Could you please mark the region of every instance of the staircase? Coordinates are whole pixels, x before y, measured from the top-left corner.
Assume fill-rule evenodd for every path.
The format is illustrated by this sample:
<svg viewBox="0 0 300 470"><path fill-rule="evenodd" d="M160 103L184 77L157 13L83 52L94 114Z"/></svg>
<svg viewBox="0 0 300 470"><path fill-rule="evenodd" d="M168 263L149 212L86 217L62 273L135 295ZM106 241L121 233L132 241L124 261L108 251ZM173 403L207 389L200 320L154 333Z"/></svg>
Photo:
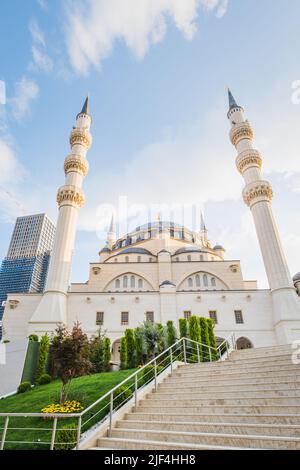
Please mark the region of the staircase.
<svg viewBox="0 0 300 470"><path fill-rule="evenodd" d="M156 392L149 393L145 399L139 401L137 409L126 414L122 420L117 421L112 430L111 437L98 437L96 450L107 449L153 450L220 449L300 449L300 365L294 365L291 360L292 346L278 346L231 352L229 360L211 363L181 365L159 385Z"/></svg>

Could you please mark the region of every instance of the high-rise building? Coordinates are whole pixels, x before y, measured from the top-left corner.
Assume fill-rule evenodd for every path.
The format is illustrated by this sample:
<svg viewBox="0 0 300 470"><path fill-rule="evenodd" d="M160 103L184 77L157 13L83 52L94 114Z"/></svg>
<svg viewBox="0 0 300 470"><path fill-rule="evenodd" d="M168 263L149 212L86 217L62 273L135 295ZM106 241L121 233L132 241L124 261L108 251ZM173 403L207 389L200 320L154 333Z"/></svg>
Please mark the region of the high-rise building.
<svg viewBox="0 0 300 470"><path fill-rule="evenodd" d="M17 218L7 255L3 261L0 270L0 339L2 335L2 320L7 294L12 293L18 293L31 292L36 293L43 292L45 285L50 257L50 253L52 249L53 245L55 230L55 226L46 214L40 214L27 216Z"/></svg>

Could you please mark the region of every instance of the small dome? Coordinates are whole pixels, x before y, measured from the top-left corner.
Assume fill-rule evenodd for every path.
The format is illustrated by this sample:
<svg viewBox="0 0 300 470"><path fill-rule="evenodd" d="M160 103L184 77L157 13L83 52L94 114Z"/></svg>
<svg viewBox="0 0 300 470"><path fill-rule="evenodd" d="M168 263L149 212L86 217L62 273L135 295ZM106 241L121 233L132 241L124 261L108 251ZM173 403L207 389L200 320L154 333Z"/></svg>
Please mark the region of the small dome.
<svg viewBox="0 0 300 470"><path fill-rule="evenodd" d="M159 253L166 253L170 254L171 253L167 250L165 249L161 249L163 250L159 251Z"/></svg>
<svg viewBox="0 0 300 470"><path fill-rule="evenodd" d="M100 255L102 253L110 253L111 251L112 250L107 247L105 247L100 251Z"/></svg>
<svg viewBox="0 0 300 470"><path fill-rule="evenodd" d="M176 285L172 282L168 280L166 280L162 282L160 286L164 286L169 285L174 286Z"/></svg>
<svg viewBox="0 0 300 470"><path fill-rule="evenodd" d="M300 281L300 272L299 272L293 276L293 282L295 282Z"/></svg>
<svg viewBox="0 0 300 470"><path fill-rule="evenodd" d="M143 254L153 256L153 254L149 251L143 248L133 247L129 248L127 248L118 253L117 255L126 254L135 253L139 254Z"/></svg>
<svg viewBox="0 0 300 470"><path fill-rule="evenodd" d="M182 248L177 250L174 254L174 256L177 255L184 253L200 252L205 252L209 251L205 249L201 249L196 247L189 247L187 248Z"/></svg>
<svg viewBox="0 0 300 470"><path fill-rule="evenodd" d="M224 247L220 245L215 245L217 246L214 246L213 250L220 250L225 251Z"/></svg>

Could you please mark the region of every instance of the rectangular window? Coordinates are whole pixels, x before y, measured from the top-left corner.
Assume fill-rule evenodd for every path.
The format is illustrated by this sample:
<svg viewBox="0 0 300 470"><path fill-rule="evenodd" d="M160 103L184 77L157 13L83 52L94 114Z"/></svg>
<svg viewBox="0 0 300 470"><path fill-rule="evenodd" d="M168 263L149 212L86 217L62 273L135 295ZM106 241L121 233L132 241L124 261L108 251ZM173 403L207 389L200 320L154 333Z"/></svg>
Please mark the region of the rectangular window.
<svg viewBox="0 0 300 470"><path fill-rule="evenodd" d="M121 325L128 325L129 323L129 312L121 312Z"/></svg>
<svg viewBox="0 0 300 470"><path fill-rule="evenodd" d="M154 312L146 312L146 321L149 321L153 323L154 321Z"/></svg>
<svg viewBox="0 0 300 470"><path fill-rule="evenodd" d="M184 311L184 317L186 320L190 320L189 319L191 316L191 311Z"/></svg>
<svg viewBox="0 0 300 470"><path fill-rule="evenodd" d="M210 319L212 319L216 325L217 324L218 324L217 312L215 311L209 311L209 315Z"/></svg>
<svg viewBox="0 0 300 470"><path fill-rule="evenodd" d="M240 310L235 310L234 312L235 316L235 320L237 324L242 324L244 323L242 311Z"/></svg>
<svg viewBox="0 0 300 470"><path fill-rule="evenodd" d="M102 326L104 322L104 312L97 312L96 315L96 325Z"/></svg>

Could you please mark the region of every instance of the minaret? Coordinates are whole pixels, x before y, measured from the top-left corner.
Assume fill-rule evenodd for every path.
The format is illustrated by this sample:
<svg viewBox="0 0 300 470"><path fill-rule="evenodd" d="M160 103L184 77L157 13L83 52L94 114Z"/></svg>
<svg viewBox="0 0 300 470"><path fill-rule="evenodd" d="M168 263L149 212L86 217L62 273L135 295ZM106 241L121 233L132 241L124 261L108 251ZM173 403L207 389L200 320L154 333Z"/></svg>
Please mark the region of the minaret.
<svg viewBox="0 0 300 470"><path fill-rule="evenodd" d="M203 214L201 211L200 218L200 233L203 245L203 246L207 246L208 242L208 231L205 224Z"/></svg>
<svg viewBox="0 0 300 470"><path fill-rule="evenodd" d="M244 109L236 103L232 93L228 89L229 101L229 107L228 118L231 124L230 139L237 150L238 154L236 161L237 168L244 178L246 184L243 193L244 202L248 205L252 213L261 250L272 297L273 307L273 320L279 344L291 343L294 338L292 330L300 327L300 300L295 291L281 242L275 219L273 215L271 203L273 195L271 184L267 181L263 180L261 176L262 158L259 152L253 148L253 132L250 124L244 117Z"/></svg>
<svg viewBox="0 0 300 470"><path fill-rule="evenodd" d="M66 317L67 305L66 301L70 278L72 256L74 247L78 214L81 207L83 207L85 199L82 189L83 178L88 174L88 163L86 157L87 152L91 145L92 141L92 137L90 133L91 120L89 97L87 97L81 112L77 116L76 121L76 125L71 132L70 138L71 154L66 158L64 163L65 179L65 184L59 188L57 195L57 200L59 212L54 243L48 274L45 292L41 301L33 315L30 321L30 330L38 332L41 331L53 331L57 323L66 323Z"/></svg>
<svg viewBox="0 0 300 470"><path fill-rule="evenodd" d="M114 219L114 215L112 215L112 217L108 233L107 234L107 245L109 249L112 249L113 246L116 242L116 225Z"/></svg>

